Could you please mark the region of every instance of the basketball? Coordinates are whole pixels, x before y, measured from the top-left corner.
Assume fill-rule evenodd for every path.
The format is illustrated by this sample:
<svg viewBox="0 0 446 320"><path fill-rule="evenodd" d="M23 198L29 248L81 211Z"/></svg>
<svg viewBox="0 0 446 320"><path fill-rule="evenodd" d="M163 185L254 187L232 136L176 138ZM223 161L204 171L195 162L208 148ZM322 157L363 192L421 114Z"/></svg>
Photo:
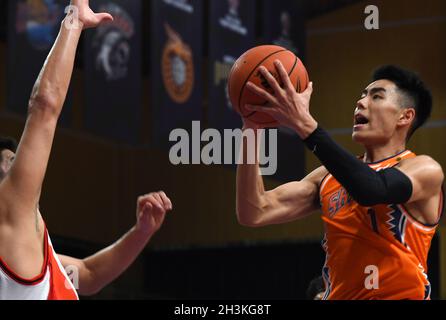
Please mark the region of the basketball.
<svg viewBox="0 0 446 320"><path fill-rule="evenodd" d="M306 69L301 60L292 52L280 46L268 45L254 47L242 55L235 63L230 73L228 80L228 92L233 108L243 117L263 127L277 127L278 123L273 117L263 112L250 111L243 107L247 104L256 105L266 105L267 102L250 91L246 86L249 81L273 94L274 92L258 69L262 66L266 67L279 82L281 84L280 78L273 61L280 60L289 74L291 81L297 92L301 93L307 89L309 82L309 77Z"/></svg>

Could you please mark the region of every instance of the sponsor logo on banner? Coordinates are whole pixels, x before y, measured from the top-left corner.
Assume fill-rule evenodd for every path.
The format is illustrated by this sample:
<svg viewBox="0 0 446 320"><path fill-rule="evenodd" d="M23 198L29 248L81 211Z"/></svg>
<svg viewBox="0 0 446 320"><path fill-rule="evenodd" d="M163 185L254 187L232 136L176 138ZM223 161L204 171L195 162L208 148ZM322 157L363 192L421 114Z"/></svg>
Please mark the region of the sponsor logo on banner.
<svg viewBox="0 0 446 320"><path fill-rule="evenodd" d="M166 22L165 27L168 39L163 51L161 64L163 81L168 94L173 101L179 104L183 104L189 99L192 93L194 85L194 67L192 50L188 45L184 43L180 35L171 27Z"/></svg>
<svg viewBox="0 0 446 320"><path fill-rule="evenodd" d="M280 46L284 47L293 52L294 54L299 55L299 50L294 43L291 38L291 35L292 21L290 13L286 11L283 11L280 16L281 30L282 30L281 34L278 39L274 40L273 43Z"/></svg>
<svg viewBox="0 0 446 320"><path fill-rule="evenodd" d="M228 55L223 56L223 61L215 61L214 68L214 84L216 87L221 85L222 81L226 84L229 77L230 72L237 59L235 57ZM235 112L230 101L228 90L227 86L225 84L226 101L227 108Z"/></svg>
<svg viewBox="0 0 446 320"><path fill-rule="evenodd" d="M188 13L191 14L194 12L194 8L193 5L188 2L191 0L163 0L165 4L171 6Z"/></svg>
<svg viewBox="0 0 446 320"><path fill-rule="evenodd" d="M221 18L219 21L220 26L226 29L230 30L243 36L247 36L248 32L247 28L243 24L242 20L239 16L239 12L240 0L227 0L229 10L225 17Z"/></svg>
<svg viewBox="0 0 446 320"><path fill-rule="evenodd" d="M58 30L60 26L60 21L63 11L59 5L53 0L29 0L25 1L20 1L17 5L16 30L17 34L26 34L29 44L35 49L41 51L45 51L51 48L56 38Z"/></svg>
<svg viewBox="0 0 446 320"><path fill-rule="evenodd" d="M96 69L103 72L108 81L115 81L126 77L128 73L128 65L131 53L131 47L129 42L135 32L134 27L134 22L131 16L120 6L114 3L108 3L99 8L99 12L108 12L114 17L114 21L105 23L100 26L95 30L95 34L93 38L93 47L96 53Z"/></svg>

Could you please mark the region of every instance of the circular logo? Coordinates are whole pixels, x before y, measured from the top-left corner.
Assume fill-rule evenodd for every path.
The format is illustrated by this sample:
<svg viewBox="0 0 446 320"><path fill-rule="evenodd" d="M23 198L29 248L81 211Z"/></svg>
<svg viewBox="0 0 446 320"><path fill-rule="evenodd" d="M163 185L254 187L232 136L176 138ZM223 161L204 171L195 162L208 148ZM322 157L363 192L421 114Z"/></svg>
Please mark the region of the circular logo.
<svg viewBox="0 0 446 320"><path fill-rule="evenodd" d="M188 45L184 44L177 32L174 31L170 26L166 25L167 34L169 39L163 51L161 64L163 80L167 93L173 101L179 104L185 103L190 97L192 93L194 84L194 68L192 51Z"/></svg>
<svg viewBox="0 0 446 320"><path fill-rule="evenodd" d="M19 34L25 33L29 44L35 49L41 51L45 51L50 49L56 38L59 25L59 20L63 13L62 8L53 0L34 0L32 1L22 1L17 3L16 32Z"/></svg>
<svg viewBox="0 0 446 320"><path fill-rule="evenodd" d="M95 34L92 43L93 48L95 49L96 61L96 68L104 73L105 77L109 81L119 80L123 78L127 77L132 50L130 42L135 33L135 28L133 19L130 14L121 7L114 3L109 3L100 7L100 12L108 12L113 15L115 21L106 23L100 26L95 30Z"/></svg>

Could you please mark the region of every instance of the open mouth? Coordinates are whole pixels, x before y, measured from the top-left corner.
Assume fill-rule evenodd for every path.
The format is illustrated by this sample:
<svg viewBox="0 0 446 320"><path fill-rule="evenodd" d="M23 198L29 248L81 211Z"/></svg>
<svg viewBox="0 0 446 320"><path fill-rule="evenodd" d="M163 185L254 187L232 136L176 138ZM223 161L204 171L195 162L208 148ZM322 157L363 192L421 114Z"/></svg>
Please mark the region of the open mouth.
<svg viewBox="0 0 446 320"><path fill-rule="evenodd" d="M369 120L364 116L360 114L357 114L355 117L354 122L355 126L360 126L365 125L369 123Z"/></svg>

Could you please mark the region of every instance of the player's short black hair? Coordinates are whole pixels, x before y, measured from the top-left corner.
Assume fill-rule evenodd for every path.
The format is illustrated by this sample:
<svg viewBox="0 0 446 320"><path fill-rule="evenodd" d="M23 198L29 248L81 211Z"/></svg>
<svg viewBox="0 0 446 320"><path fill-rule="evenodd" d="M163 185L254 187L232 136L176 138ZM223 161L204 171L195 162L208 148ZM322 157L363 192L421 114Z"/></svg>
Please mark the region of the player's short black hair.
<svg viewBox="0 0 446 320"><path fill-rule="evenodd" d="M409 140L416 130L424 125L430 117L432 112L433 98L430 90L426 86L419 76L419 75L413 72L394 65L388 65L378 68L373 75L373 81L384 80L388 80L394 83L405 98L409 98L414 105L405 105L402 107L413 107L416 112L416 118L408 134L407 140Z"/></svg>
<svg viewBox="0 0 446 320"><path fill-rule="evenodd" d="M18 145L16 140L12 138L8 137L0 137L0 160L2 160L2 157L1 152L4 150L9 150L15 153L17 149Z"/></svg>
<svg viewBox="0 0 446 320"><path fill-rule="evenodd" d="M316 296L322 292L325 292L325 284L323 280L322 276L320 276L315 278L310 282L306 292L306 296L307 300L314 300Z"/></svg>

